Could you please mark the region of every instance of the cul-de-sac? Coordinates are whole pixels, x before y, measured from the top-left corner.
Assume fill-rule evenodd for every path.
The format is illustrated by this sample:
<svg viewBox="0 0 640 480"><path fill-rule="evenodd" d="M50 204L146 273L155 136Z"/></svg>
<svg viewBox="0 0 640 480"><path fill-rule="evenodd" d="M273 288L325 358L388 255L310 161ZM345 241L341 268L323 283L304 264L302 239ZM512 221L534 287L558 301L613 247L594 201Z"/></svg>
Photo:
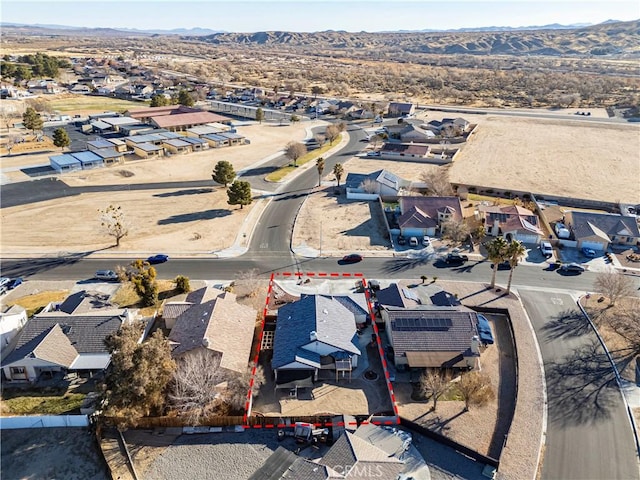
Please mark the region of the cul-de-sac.
<svg viewBox="0 0 640 480"><path fill-rule="evenodd" d="M101 6L59 1L59 12L44 3L3 1L0 72L0 208L1 476L8 479L477 479L640 479L640 75L640 12L633 2L618 1L619 11L588 19L585 12L559 13L564 1L549 4L548 21L511 17L507 10L518 2L489 2L495 18L485 21L471 1L442 6L429 2L318 2L307 5L279 2L188 2L184 4L157 1ZM450 28L433 24L447 10ZM343 30L341 17L360 19Z"/></svg>

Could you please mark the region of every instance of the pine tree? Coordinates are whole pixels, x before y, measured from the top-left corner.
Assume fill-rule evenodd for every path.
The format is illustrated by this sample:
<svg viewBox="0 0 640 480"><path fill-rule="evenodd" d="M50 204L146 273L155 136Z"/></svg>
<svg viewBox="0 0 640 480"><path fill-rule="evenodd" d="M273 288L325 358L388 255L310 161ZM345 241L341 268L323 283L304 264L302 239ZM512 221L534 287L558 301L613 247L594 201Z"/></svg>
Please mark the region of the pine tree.
<svg viewBox="0 0 640 480"><path fill-rule="evenodd" d="M35 133L35 130L41 130L43 127L43 121L40 115L36 112L34 108L28 106L23 116L23 123L26 128L32 130L33 133Z"/></svg>
<svg viewBox="0 0 640 480"><path fill-rule="evenodd" d="M53 142L55 146L60 147L63 151L65 147L70 146L70 139L65 129L63 128L59 128L54 131L53 136Z"/></svg>
<svg viewBox="0 0 640 480"><path fill-rule="evenodd" d="M233 181L236 175L233 166L230 162L226 161L218 161L214 168L212 177L214 181L220 184L224 184L225 189L229 183Z"/></svg>
<svg viewBox="0 0 640 480"><path fill-rule="evenodd" d="M249 182L243 181L234 181L227 191L228 197L228 205L240 205L242 210L244 205L248 205L252 203L252 199L251 188Z"/></svg>

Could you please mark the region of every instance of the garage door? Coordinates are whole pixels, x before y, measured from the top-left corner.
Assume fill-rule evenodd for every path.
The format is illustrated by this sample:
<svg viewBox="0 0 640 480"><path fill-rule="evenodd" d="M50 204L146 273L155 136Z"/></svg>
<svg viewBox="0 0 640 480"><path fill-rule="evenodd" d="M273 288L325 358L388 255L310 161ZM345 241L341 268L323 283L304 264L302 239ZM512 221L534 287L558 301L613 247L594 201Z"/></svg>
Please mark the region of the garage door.
<svg viewBox="0 0 640 480"><path fill-rule="evenodd" d="M407 229L403 229L403 235L406 237L419 237L421 238L424 234L424 230L423 229L415 228L405 228Z"/></svg>
<svg viewBox="0 0 640 480"><path fill-rule="evenodd" d="M600 251L605 249L605 248L604 244L600 242L588 241L582 241L580 247L583 248L587 248Z"/></svg>
<svg viewBox="0 0 640 480"><path fill-rule="evenodd" d="M536 245L538 242L539 237L536 235L532 235L518 234L520 235L515 235L515 239L525 244L531 244Z"/></svg>

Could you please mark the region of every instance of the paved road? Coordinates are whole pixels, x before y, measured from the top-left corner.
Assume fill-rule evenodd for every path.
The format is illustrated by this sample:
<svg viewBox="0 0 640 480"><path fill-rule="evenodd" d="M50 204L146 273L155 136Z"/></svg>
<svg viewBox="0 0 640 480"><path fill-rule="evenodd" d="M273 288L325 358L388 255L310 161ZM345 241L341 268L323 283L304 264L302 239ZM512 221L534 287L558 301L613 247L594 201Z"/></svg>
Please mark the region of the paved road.
<svg viewBox="0 0 640 480"><path fill-rule="evenodd" d="M529 290L520 288L519 293L534 327L544 363L548 402L548 426L542 473L542 479L582 480L591 479L614 479L627 480L640 478L634 438L621 393L617 386L611 365L594 332L569 295Z"/></svg>

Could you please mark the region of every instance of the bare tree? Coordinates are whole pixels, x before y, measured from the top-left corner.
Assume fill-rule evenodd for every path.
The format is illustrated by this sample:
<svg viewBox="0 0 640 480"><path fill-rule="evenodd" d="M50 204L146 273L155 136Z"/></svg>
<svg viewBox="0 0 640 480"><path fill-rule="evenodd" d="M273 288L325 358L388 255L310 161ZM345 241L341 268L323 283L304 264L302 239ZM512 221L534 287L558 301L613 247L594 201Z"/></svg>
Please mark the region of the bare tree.
<svg viewBox="0 0 640 480"><path fill-rule="evenodd" d="M629 296L634 292L633 282L631 278L615 270L612 269L607 272L602 273L598 275L594 283L594 289L608 297L610 305L613 306L620 297Z"/></svg>
<svg viewBox="0 0 640 480"><path fill-rule="evenodd" d="M324 134L320 133L316 133L315 135L314 133L314 138L317 142L319 145L323 145L326 142L327 138Z"/></svg>
<svg viewBox="0 0 640 480"><path fill-rule="evenodd" d="M425 184L426 194L428 196L449 196L453 195L453 190L450 182L448 169L444 168L437 168L439 169L426 172L421 175L421 181Z"/></svg>
<svg viewBox="0 0 640 480"><path fill-rule="evenodd" d="M187 418L192 425L197 425L201 419L212 414L215 407L220 399L220 384L228 377L220 366L220 356L207 349L200 349L194 352L184 355L177 363L177 368L174 374L172 391L169 395L169 399L178 412Z"/></svg>
<svg viewBox="0 0 640 480"><path fill-rule="evenodd" d="M242 300L244 299L248 300L252 307L259 310L260 308L264 306L266 290L266 280L260 278L258 269L252 269L244 271L239 271L233 284L233 290L237 297Z"/></svg>
<svg viewBox="0 0 640 480"><path fill-rule="evenodd" d="M339 126L331 124L326 127L325 134L330 143L333 143L336 138L340 135L341 131Z"/></svg>
<svg viewBox="0 0 640 480"><path fill-rule="evenodd" d="M622 337L629 343L629 347L636 353L640 352L640 310L632 307L623 308L617 308L618 311L611 315L607 315L608 322L612 329Z"/></svg>
<svg viewBox="0 0 640 480"><path fill-rule="evenodd" d="M466 239L467 239L470 233L470 229L466 222L462 219L450 218L442 223L441 228L442 233L442 237L449 239L456 244L462 243Z"/></svg>
<svg viewBox="0 0 640 480"><path fill-rule="evenodd" d="M101 225L106 231L106 233L116 239L116 246L119 246L121 239L128 235L129 231L129 226L121 207L111 204L106 208L99 211L101 215Z"/></svg>
<svg viewBox="0 0 640 480"><path fill-rule="evenodd" d="M366 179L360 184L360 188L366 192L367 193L377 193L378 187L377 183L372 179Z"/></svg>
<svg viewBox="0 0 640 480"><path fill-rule="evenodd" d="M298 159L307 153L307 149L305 145L299 142L290 142L285 149L285 156L291 160L295 166Z"/></svg>
<svg viewBox="0 0 640 480"><path fill-rule="evenodd" d="M225 396L225 402L234 408L239 410L244 408L247 399L254 363L252 362L246 372L239 374L234 374L228 382L227 389ZM251 390L252 397L258 396L260 388L265 382L265 376L262 366L258 365L256 369Z"/></svg>
<svg viewBox="0 0 640 480"><path fill-rule="evenodd" d="M474 371L462 375L460 380L456 386L465 403L464 411L468 411L471 405L483 406L495 398L495 392L492 385L491 380L486 374Z"/></svg>
<svg viewBox="0 0 640 480"><path fill-rule="evenodd" d="M448 391L451 387L451 375L447 372L443 372L438 369L428 369L420 376L419 385L420 393L426 397L430 397L433 401L433 411L436 411L438 399Z"/></svg>

